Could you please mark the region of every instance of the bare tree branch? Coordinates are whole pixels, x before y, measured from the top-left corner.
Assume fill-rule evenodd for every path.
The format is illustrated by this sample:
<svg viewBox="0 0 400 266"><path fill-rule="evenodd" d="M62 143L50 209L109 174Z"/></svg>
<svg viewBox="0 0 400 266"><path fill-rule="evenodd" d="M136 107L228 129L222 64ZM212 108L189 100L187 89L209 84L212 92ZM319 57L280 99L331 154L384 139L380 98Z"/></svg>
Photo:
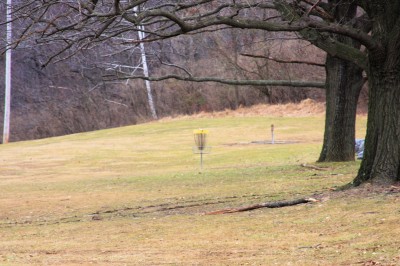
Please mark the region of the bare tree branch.
<svg viewBox="0 0 400 266"><path fill-rule="evenodd" d="M255 58L260 58L273 61L280 63L295 64L304 64L316 66L321 67L325 67L325 64L308 61L302 60L284 60L275 58L268 56L260 55L256 55L244 53L241 53L242 56L250 57Z"/></svg>
<svg viewBox="0 0 400 266"><path fill-rule="evenodd" d="M253 1L229 0L220 2L210 0L177 2L173 1L152 1L146 0L126 1L108 0L100 1L94 0L88 1L36 0L16 8L15 17L29 19L31 24L36 24L35 28L30 25L15 42L23 41L28 36L37 36L44 40L50 40L58 35L59 39L63 38L69 43L102 40L104 36L115 36L127 32L138 31L137 24L145 26L148 37L145 41L152 41L169 38L183 34L192 33L197 33L206 29L213 30L226 26L236 28L256 29L268 31L295 32L307 30L314 30L319 33L337 34L350 37L364 45L368 49L382 49L378 40L372 38L368 33L355 28L329 21L329 14L323 7L321 1L302 0L309 5L305 10L290 4L292 1ZM343 44L337 42L333 45L328 45L329 38L323 36L326 40L324 45L319 45L319 47L342 58L349 60L355 51ZM81 49L76 45L70 45L55 56L50 55L51 60L70 49ZM308 17L303 15L316 11L325 21L313 16ZM357 64L365 66L362 57L366 56L360 54L356 60ZM303 12L302 16L295 17L296 12ZM268 14L266 18L257 17L261 14ZM138 6L145 7L134 12L134 10ZM70 13L67 17L61 14Z"/></svg>
<svg viewBox="0 0 400 266"><path fill-rule="evenodd" d="M220 210L215 211L206 213L206 215L210 215L225 214L249 211L261 208L280 208L285 207L314 202L315 202L319 201L313 198L300 198L300 199L285 201L268 202L256 204L248 206L237 208L232 208Z"/></svg>
<svg viewBox="0 0 400 266"><path fill-rule="evenodd" d="M177 75L172 74L158 77L130 76L126 75L122 76L117 76L115 79L115 75L107 75L103 77L107 80L122 79L122 80L129 79L142 79L152 81L161 81L169 79L174 79L183 81L200 82L212 82L231 85L252 86L277 86L294 87L298 87L302 88L307 87L319 88L324 89L326 84L323 82L312 81L290 80L235 80L227 79L212 77L185 77Z"/></svg>

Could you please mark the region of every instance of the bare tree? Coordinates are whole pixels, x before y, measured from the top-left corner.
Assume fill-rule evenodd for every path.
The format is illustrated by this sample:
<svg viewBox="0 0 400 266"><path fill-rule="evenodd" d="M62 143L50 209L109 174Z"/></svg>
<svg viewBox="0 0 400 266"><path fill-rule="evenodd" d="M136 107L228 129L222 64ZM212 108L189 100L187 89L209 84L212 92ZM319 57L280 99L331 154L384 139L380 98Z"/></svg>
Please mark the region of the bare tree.
<svg viewBox="0 0 400 266"><path fill-rule="evenodd" d="M150 82L149 80L145 80L145 85L146 85L148 101L149 105L152 115L153 119L157 119L157 115L153 99ZM140 43L141 56L142 60L141 61L143 69L143 72L145 77L149 77L149 72L146 55L144 44L143 42ZM139 32L138 31L139 41L141 41L145 38L143 31L143 26L139 26L140 31Z"/></svg>
<svg viewBox="0 0 400 266"><path fill-rule="evenodd" d="M3 144L7 143L9 142L10 124L10 117L11 95L11 78L12 56L12 19L11 15L12 11L12 0L7 0L6 13L6 21L7 25L6 30L6 50L5 83L5 97L3 131Z"/></svg>
<svg viewBox="0 0 400 266"><path fill-rule="evenodd" d="M365 154L355 184L359 184L370 180L390 183L398 180L400 173L400 112L398 107L400 103L400 94L398 90L400 83L400 6L397 0L344 1L334 2L300 0L240 1L214 1L210 0L192 1L153 1L147 0L123 2L119 0L107 0L101 1L91 0L75 2L57 0L29 1L18 8L19 17L31 20L31 26L22 31L21 41L27 36L40 34L39 42L58 42L61 48L59 52L49 57L48 62L73 55L77 50L89 47L94 44L129 31L138 31L138 25L146 26L147 41L154 41L191 33L198 33L226 28L254 29L277 32L299 32L308 40L334 57L349 61L366 71L369 83L370 99ZM353 3L359 11L358 15L351 19L355 23L349 24L338 23L332 13L332 5L343 6ZM359 49L335 36L342 36L360 44L364 49ZM370 25L371 32L360 30L359 24ZM267 10L270 17L261 19L259 14ZM135 12L134 8L139 5L143 6L140 12ZM162 79L168 77L159 77L152 80Z"/></svg>

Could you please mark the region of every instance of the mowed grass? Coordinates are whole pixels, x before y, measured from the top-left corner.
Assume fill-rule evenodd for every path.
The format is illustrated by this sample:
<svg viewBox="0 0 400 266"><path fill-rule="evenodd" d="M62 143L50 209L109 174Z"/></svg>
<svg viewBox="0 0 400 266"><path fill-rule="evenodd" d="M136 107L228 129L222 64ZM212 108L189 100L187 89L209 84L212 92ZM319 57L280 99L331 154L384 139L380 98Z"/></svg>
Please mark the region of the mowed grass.
<svg viewBox="0 0 400 266"><path fill-rule="evenodd" d="M0 146L0 265L85 265L89 264L112 265L374 265L395 265L399 263L399 193L335 193L331 191L350 182L356 174L360 162L317 164L327 169L323 171L302 167L301 164L315 164L322 145L324 117L233 117L171 120L47 139L7 144ZM320 202L276 209L260 209L249 212L219 215L204 215L211 211L263 202L295 199L319 194ZM193 129L204 128L209 129L208 143L212 148L211 153L204 155L204 170L199 172L199 154L192 154ZM250 142L270 139L270 124L275 124L275 139L296 142L288 144L255 144ZM364 137L366 117L359 117L357 121L357 137Z"/></svg>

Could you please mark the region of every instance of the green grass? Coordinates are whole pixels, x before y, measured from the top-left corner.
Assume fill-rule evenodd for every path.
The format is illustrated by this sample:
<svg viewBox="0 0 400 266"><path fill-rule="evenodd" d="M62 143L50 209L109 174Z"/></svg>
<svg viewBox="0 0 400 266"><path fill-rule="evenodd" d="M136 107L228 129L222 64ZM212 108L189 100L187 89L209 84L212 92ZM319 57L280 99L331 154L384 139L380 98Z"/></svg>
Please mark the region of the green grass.
<svg viewBox="0 0 400 266"><path fill-rule="evenodd" d="M398 194L330 192L334 188L347 184L355 175L360 162L322 164L327 171L319 171L299 166L304 163L314 163L321 149L323 130L323 117L290 118L286 117L268 117L228 118L172 120L46 139L8 144L0 146L0 265L83 265L88 264L117 265L367 265L377 262L387 265L399 263ZM262 202L297 198L324 193L321 202L277 209L261 209L250 212L221 215L203 215L210 211ZM199 156L192 153L193 129L206 128L210 130L209 143L213 152L204 156L204 170L199 173ZM298 141L292 144L258 145L250 142L269 139L270 124L275 124L276 140ZM365 132L365 117L359 117L357 124L357 136L362 137Z"/></svg>

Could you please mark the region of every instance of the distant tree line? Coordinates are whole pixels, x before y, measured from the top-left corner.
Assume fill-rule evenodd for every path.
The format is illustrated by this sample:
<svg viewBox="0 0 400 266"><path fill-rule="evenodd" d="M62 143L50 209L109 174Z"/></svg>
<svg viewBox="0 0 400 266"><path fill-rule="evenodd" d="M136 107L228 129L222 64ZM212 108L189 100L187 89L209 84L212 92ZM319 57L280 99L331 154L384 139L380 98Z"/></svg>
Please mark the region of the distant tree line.
<svg viewBox="0 0 400 266"><path fill-rule="evenodd" d="M143 81L123 78L119 75L143 75L140 66L140 54L137 41L137 31L98 42L92 42L90 47L80 46L78 50L58 58L54 58L52 63L44 66L49 57L59 52L59 44L51 41L39 40L33 35L14 47L11 136L12 141L47 137L139 123L152 119L146 96ZM202 83L173 80L152 83L155 104L160 117L183 114L191 114L204 111L210 112L262 103L274 103L297 102L307 98L322 100L324 92L320 88L316 89L302 84L304 89L293 89L293 83L311 72L310 83L322 86L325 72L321 66L291 64L268 60L250 58L248 54L268 56L275 59L293 60L307 53L315 62L323 62L324 54L309 46L306 42L298 43L298 36L276 36L272 33L254 30L243 33L235 28L221 31L213 31L200 35L194 34L161 41L145 43L147 58L152 76L177 75L188 72L195 76L220 79L223 75L227 81L235 82L239 79L247 82L247 86L237 85L233 86L222 83ZM20 18L26 16L18 7L25 4L28 9L30 2L13 0L14 38L17 43L22 31L32 21ZM65 8L52 8L49 16L64 16ZM0 39L4 38L4 17L0 16ZM271 79L285 81L287 86L275 86ZM0 57L0 70L4 69L4 58ZM0 13L4 13L4 3L0 3ZM4 75L0 75L0 88L2 88ZM4 111L0 100L0 114ZM35 25L35 32L41 27ZM67 25L68 19L61 23ZM253 85L246 81L253 80Z"/></svg>

